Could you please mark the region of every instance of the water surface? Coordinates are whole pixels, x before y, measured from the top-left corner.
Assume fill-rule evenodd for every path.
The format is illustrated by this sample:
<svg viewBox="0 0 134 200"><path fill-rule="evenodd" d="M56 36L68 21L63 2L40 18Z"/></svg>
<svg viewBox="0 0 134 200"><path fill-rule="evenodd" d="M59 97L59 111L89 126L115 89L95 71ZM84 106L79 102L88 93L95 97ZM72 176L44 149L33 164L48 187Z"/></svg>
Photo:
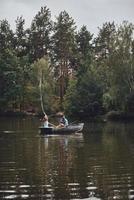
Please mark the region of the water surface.
<svg viewBox="0 0 134 200"><path fill-rule="evenodd" d="M34 118L20 119L0 118L0 199L30 199L40 200L45 199L76 200L80 199L99 200L108 200L119 199L126 200L134 199L134 125L131 123L106 123L102 124L96 123L86 123L83 132L79 134L66 136L62 135L52 136L41 136L38 131L38 127L40 123L38 119Z"/></svg>

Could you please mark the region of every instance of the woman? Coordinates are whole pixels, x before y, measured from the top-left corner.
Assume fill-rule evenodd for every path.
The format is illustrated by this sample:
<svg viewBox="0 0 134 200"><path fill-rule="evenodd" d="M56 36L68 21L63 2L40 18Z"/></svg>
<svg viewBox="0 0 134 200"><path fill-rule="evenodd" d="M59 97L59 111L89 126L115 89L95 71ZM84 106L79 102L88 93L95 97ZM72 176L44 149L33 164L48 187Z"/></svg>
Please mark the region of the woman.
<svg viewBox="0 0 134 200"><path fill-rule="evenodd" d="M48 128L48 124L49 124L48 120L48 116L46 115L45 115L42 121L43 121L43 126L44 128Z"/></svg>

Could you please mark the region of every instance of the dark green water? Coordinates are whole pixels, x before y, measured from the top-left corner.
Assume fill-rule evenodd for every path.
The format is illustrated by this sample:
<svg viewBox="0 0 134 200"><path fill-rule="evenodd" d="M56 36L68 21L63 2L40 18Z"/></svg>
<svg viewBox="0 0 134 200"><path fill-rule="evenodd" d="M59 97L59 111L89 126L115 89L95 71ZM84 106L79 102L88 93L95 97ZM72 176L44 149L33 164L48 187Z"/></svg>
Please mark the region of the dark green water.
<svg viewBox="0 0 134 200"><path fill-rule="evenodd" d="M66 136L41 136L38 132L39 120L35 118L22 120L23 119L18 119L0 118L0 199L33 199L38 200L50 199L67 200L71 199L76 200L80 199L99 200L112 200L116 199L127 200L134 199L134 125L130 123L125 124L121 123L104 123L106 124L91 123L85 124L83 134Z"/></svg>

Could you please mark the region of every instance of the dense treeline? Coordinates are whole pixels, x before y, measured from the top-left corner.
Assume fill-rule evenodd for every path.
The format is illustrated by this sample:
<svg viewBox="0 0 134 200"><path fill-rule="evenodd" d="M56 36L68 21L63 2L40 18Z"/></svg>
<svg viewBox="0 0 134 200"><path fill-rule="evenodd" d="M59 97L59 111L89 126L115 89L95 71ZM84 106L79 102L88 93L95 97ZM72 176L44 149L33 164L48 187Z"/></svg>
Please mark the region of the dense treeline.
<svg viewBox="0 0 134 200"><path fill-rule="evenodd" d="M0 20L0 111L11 110L18 110L23 111L29 109L41 110L40 101L41 99L47 112L54 112L62 108L70 114L85 116L94 116L112 110L117 110L130 112L134 112L134 25L128 22L124 21L121 25L117 25L113 22L104 23L98 32L97 37L89 32L85 26L82 26L79 31L76 24L66 11L61 12L54 22L51 19L51 11L46 7L42 7L41 9L33 19L29 28L25 29L25 19L22 17L17 17L16 24L16 30L12 30L7 20Z"/></svg>

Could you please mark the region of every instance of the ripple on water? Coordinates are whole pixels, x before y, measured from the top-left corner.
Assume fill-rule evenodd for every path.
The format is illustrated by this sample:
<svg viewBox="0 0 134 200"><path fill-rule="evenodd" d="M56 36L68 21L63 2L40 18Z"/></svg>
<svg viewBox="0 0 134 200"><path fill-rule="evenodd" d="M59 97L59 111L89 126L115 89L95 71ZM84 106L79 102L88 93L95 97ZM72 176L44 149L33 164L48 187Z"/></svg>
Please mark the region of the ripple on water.
<svg viewBox="0 0 134 200"><path fill-rule="evenodd" d="M102 200L100 198L94 197L90 197L86 198L82 198L82 200ZM74 200L81 200L79 199L71 199Z"/></svg>
<svg viewBox="0 0 134 200"><path fill-rule="evenodd" d="M128 192L128 196L129 200L130 200L134 199L134 189L129 189Z"/></svg>
<svg viewBox="0 0 134 200"><path fill-rule="evenodd" d="M15 199L19 196L17 195L7 195L9 196L5 196L4 199Z"/></svg>
<svg viewBox="0 0 134 200"><path fill-rule="evenodd" d="M16 185L6 185L12 189L8 190L5 189L1 190L0 191L0 199L36 199L36 200L41 198L41 199L45 198L43 199L52 199L53 195L54 197L53 190L54 190L51 185L27 185L21 184L23 185L17 185L17 182Z"/></svg>

